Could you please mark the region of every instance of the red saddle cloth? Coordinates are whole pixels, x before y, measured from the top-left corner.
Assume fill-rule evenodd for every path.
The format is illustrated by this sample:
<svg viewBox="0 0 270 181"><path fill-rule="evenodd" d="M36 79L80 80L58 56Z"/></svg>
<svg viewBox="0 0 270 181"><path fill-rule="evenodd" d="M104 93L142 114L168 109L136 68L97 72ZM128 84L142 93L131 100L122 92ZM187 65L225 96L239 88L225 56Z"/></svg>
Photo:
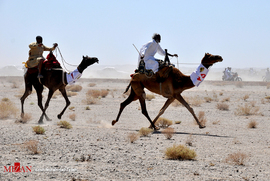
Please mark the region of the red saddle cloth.
<svg viewBox="0 0 270 181"><path fill-rule="evenodd" d="M60 68L61 68L60 64L57 60L53 53L49 53L46 58L47 59L43 61L43 66L45 69Z"/></svg>

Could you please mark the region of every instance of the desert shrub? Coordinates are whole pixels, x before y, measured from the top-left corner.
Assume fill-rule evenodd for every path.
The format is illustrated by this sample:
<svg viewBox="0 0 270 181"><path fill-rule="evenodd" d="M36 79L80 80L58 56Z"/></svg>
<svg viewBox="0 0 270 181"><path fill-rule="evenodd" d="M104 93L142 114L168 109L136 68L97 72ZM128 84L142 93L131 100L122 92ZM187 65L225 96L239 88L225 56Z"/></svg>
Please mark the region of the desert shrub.
<svg viewBox="0 0 270 181"><path fill-rule="evenodd" d="M181 124L181 121L175 121L175 124Z"/></svg>
<svg viewBox="0 0 270 181"><path fill-rule="evenodd" d="M72 126L69 122L65 121L61 121L56 124L59 126L61 127L59 128L71 129L72 127Z"/></svg>
<svg viewBox="0 0 270 181"><path fill-rule="evenodd" d="M80 92L82 90L82 86L78 85L68 85L67 87L66 85L66 90L72 92Z"/></svg>
<svg viewBox="0 0 270 181"><path fill-rule="evenodd" d="M195 151L190 149L187 147L183 145L177 145L179 146L174 145L173 146L166 149L165 154L168 159L172 159L177 160L175 159L186 160L190 160L195 159L197 155Z"/></svg>
<svg viewBox="0 0 270 181"><path fill-rule="evenodd" d="M229 102L230 101L230 97L226 97L228 98L225 98L221 101L224 102Z"/></svg>
<svg viewBox="0 0 270 181"><path fill-rule="evenodd" d="M84 109L87 110L91 110L89 106L88 106Z"/></svg>
<svg viewBox="0 0 270 181"><path fill-rule="evenodd" d="M69 109L70 110L72 111L76 108L74 106L70 106Z"/></svg>
<svg viewBox="0 0 270 181"><path fill-rule="evenodd" d="M100 89L100 95L103 99L104 98L108 95L109 91L109 90L102 89L101 91Z"/></svg>
<svg viewBox="0 0 270 181"><path fill-rule="evenodd" d="M3 99L0 103L0 119L2 119L9 118L13 116L14 117L16 117L16 115L18 111L19 110L15 107L14 103L9 100L4 100L3 102Z"/></svg>
<svg viewBox="0 0 270 181"><path fill-rule="evenodd" d="M91 87L93 87L97 85L94 83L89 83L88 86Z"/></svg>
<svg viewBox="0 0 270 181"><path fill-rule="evenodd" d="M214 100L210 97L204 97L204 100L209 103Z"/></svg>
<svg viewBox="0 0 270 181"><path fill-rule="evenodd" d="M170 120L165 118L159 117L155 124L157 126L162 128L166 128L172 125L174 123Z"/></svg>
<svg viewBox="0 0 270 181"><path fill-rule="evenodd" d="M135 141L139 139L140 135L141 134L135 133L129 133L127 137L127 138L130 143L134 143Z"/></svg>
<svg viewBox="0 0 270 181"><path fill-rule="evenodd" d="M249 97L250 96L246 94L243 98L244 101L248 101L247 100Z"/></svg>
<svg viewBox="0 0 270 181"><path fill-rule="evenodd" d="M190 134L187 138L186 142L185 143L186 145L191 146L193 145L193 141L194 139L192 134Z"/></svg>
<svg viewBox="0 0 270 181"><path fill-rule="evenodd" d="M242 115L247 116L257 114L259 110L259 107L252 107L250 104L249 106L246 102L245 106L241 106L239 105L235 112L236 115Z"/></svg>
<svg viewBox="0 0 270 181"><path fill-rule="evenodd" d="M171 139L175 132L175 130L174 129L169 127L169 128L164 129L162 132L164 136L168 139Z"/></svg>
<svg viewBox="0 0 270 181"><path fill-rule="evenodd" d="M146 100L150 101L155 98L155 95L151 94L147 94L146 96Z"/></svg>
<svg viewBox="0 0 270 181"><path fill-rule="evenodd" d="M202 126L205 126L207 121L206 117L205 116L205 112L201 111L200 111L198 115L198 119Z"/></svg>
<svg viewBox="0 0 270 181"><path fill-rule="evenodd" d="M25 124L26 123L32 119L32 115L28 113L25 113L23 117L23 118L18 119L14 122L17 123L21 123Z"/></svg>
<svg viewBox="0 0 270 181"><path fill-rule="evenodd" d="M83 153L80 157L81 158L75 157L74 156L74 160L78 162L90 162L92 159L90 154L89 153L86 157Z"/></svg>
<svg viewBox="0 0 270 181"><path fill-rule="evenodd" d="M204 102L203 99L202 100L199 96L196 96L187 98L185 96L185 100L188 101L186 102L192 106L197 106L198 107L199 105L200 107L203 102Z"/></svg>
<svg viewBox="0 0 270 181"><path fill-rule="evenodd" d="M2 99L3 102L7 102L10 101L9 98L5 98L7 97L3 98Z"/></svg>
<svg viewBox="0 0 270 181"><path fill-rule="evenodd" d="M76 117L76 114L74 113L72 114L70 114L69 117L72 121L75 121Z"/></svg>
<svg viewBox="0 0 270 181"><path fill-rule="evenodd" d="M227 163L238 165L244 165L245 162L248 157L248 155L244 153L240 152L235 152L237 153L230 154L228 155L225 161Z"/></svg>
<svg viewBox="0 0 270 181"><path fill-rule="evenodd" d="M86 100L85 98L82 102L86 104L87 105L97 104L99 101L97 98L90 96L86 96Z"/></svg>
<svg viewBox="0 0 270 181"><path fill-rule="evenodd" d="M67 91L67 97L77 96L75 95L77 95L77 92L75 92Z"/></svg>
<svg viewBox="0 0 270 181"><path fill-rule="evenodd" d="M143 127L139 130L139 134L142 136L148 136L154 131L152 129L144 127Z"/></svg>
<svg viewBox="0 0 270 181"><path fill-rule="evenodd" d="M252 120L251 120L248 125L248 128L257 128L258 123L256 121Z"/></svg>
<svg viewBox="0 0 270 181"><path fill-rule="evenodd" d="M45 133L45 129L43 127L39 126L35 126L33 127L32 127L34 132L37 134L44 134Z"/></svg>
<svg viewBox="0 0 270 181"><path fill-rule="evenodd" d="M229 105L225 103L217 103L216 108L220 110L227 110L225 111L229 110Z"/></svg>
<svg viewBox="0 0 270 181"><path fill-rule="evenodd" d="M220 92L219 95L222 96L223 94L223 92Z"/></svg>
<svg viewBox="0 0 270 181"><path fill-rule="evenodd" d="M28 141L22 144L21 146L22 148L27 150L28 151L32 154L38 154L41 152L39 151L38 150L38 142L40 141L35 140L31 140L29 141Z"/></svg>

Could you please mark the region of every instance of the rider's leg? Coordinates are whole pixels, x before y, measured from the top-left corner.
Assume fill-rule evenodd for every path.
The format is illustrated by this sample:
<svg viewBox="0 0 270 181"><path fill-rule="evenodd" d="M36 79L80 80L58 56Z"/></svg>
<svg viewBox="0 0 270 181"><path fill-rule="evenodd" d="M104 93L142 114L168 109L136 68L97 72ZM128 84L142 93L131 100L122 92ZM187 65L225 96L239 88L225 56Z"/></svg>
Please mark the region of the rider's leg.
<svg viewBox="0 0 270 181"><path fill-rule="evenodd" d="M41 71L43 62L43 59L41 59L39 60L38 69L38 78L43 78L43 75L41 75Z"/></svg>

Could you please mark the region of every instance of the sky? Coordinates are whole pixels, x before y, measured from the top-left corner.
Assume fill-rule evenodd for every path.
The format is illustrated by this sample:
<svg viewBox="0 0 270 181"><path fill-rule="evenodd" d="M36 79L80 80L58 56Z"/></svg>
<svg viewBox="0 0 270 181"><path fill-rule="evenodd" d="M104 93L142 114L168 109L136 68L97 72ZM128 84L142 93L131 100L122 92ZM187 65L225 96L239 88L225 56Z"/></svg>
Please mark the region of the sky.
<svg viewBox="0 0 270 181"><path fill-rule="evenodd" d="M270 67L270 0L189 0L116 0L101 0L97 1L87 0L0 0L0 56L1 67L9 65L19 65L28 59L29 44L36 41L35 37L39 35L43 37L43 45L50 47L57 42L65 60L71 64L79 64L83 55L99 57L100 65L120 65L131 64L137 65L138 59L138 54L133 44L139 49L146 43L150 41L153 33L159 33L161 37L160 46L172 54L178 54L178 63L199 63L206 52L222 56L224 61L213 66L219 68L225 67L240 68L263 68ZM171 62L176 62L177 58L172 58ZM43 52L45 58L48 52ZM59 54L57 60L61 60ZM158 54L156 58L162 58Z"/></svg>

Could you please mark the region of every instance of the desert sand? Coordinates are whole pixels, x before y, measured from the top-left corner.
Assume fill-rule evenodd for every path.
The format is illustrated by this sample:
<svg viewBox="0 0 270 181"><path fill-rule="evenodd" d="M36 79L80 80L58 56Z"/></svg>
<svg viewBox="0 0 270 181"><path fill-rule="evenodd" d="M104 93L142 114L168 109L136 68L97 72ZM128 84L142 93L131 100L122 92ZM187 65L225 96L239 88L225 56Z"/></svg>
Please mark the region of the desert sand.
<svg viewBox="0 0 270 181"><path fill-rule="evenodd" d="M200 86L186 91L182 94L192 106L197 116L200 111L205 112L206 120L206 128L200 130L192 116L185 107L171 105L161 117L182 123L170 125L176 131L171 139L166 139L161 129L145 137L141 137L133 143L128 141L128 134L136 133L143 127L149 127L149 122L141 113L139 102L135 101L125 108L118 123L111 127L111 121L116 118L120 105L127 97L123 93L130 79L94 79L82 78L76 84L84 88L74 96L69 97L71 104L61 119L69 122L73 127L69 129L59 128L57 116L64 107L65 101L61 95L54 96L46 113L53 121L45 121L41 126L45 129L45 133L40 135L33 132L32 126L37 126L41 112L37 104L36 92L32 93L25 101L25 110L32 118L25 124L15 122L20 119L20 111L21 107L20 98L24 90L23 76L18 77L0 77L0 101L7 98L14 103L18 110L16 114L0 120L0 180L147 180L270 180L270 138L269 133L270 111L268 95L270 97L269 84L262 82L229 82L205 80ZM196 160L171 160L166 157L165 152L166 148L180 144L185 145L197 153ZM149 115L153 119L167 99L154 93L155 98L146 102ZM89 89L106 89L110 93L104 98L99 98L95 104L87 105L84 101ZM241 152L247 156L242 165L227 162L228 155ZM38 154L33 154L22 146L29 140L38 140ZM30 167L31 171L18 173L8 172L5 168L13 167L15 162L19 162L22 168ZM239 115L239 109L246 105L255 110L252 115ZM216 107L223 103L228 105L228 110L221 110ZM257 122L256 128L248 128L250 121ZM47 96L48 90L43 91L43 104ZM76 115L75 121L70 119L71 113ZM186 145L188 139L192 144ZM148 95L153 93L146 91ZM88 86L92 82L92 87Z"/></svg>

